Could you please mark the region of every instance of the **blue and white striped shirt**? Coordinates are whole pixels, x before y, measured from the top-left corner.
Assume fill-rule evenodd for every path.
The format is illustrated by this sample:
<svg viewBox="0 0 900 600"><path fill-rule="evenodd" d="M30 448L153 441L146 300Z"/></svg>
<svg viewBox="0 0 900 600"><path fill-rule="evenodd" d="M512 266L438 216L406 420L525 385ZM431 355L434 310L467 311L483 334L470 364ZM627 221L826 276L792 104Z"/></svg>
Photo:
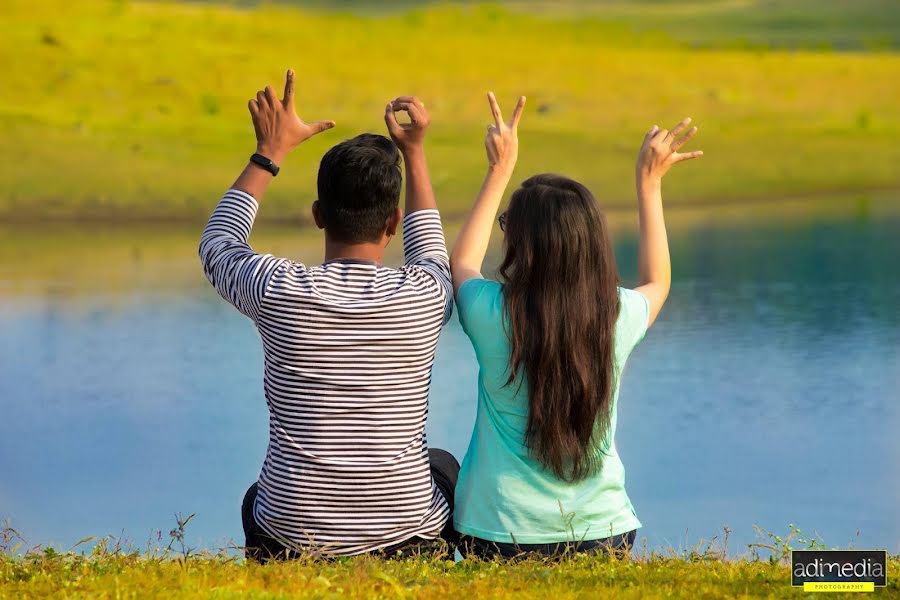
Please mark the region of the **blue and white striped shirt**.
<svg viewBox="0 0 900 600"><path fill-rule="evenodd" d="M265 356L264 392L269 411L269 445L259 478L259 489L254 514L259 526L290 549L303 550L312 547L332 555L353 555L385 547L413 537L436 538L450 516L448 505L431 478L425 431L431 370L439 334L452 311L452 288L448 256L438 210L423 210L406 215L403 224L405 266L395 269L359 260L334 260L315 267L253 251L247 243L258 207L255 198L233 188L221 200L202 235L199 251L205 274L219 294L255 323L262 340Z"/></svg>

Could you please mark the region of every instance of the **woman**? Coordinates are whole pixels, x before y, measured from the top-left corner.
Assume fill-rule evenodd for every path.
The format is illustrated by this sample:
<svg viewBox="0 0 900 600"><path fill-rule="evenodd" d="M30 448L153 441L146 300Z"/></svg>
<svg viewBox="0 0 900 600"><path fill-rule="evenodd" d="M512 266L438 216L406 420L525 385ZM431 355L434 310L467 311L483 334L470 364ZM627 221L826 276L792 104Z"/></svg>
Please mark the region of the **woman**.
<svg viewBox="0 0 900 600"><path fill-rule="evenodd" d="M485 140L489 166L485 181L452 251L451 268L461 324L473 344L479 365L477 419L456 489L455 528L463 535L467 554L510 557L523 552L554 556L573 551L612 550L627 552L640 525L624 487L624 470L614 444L618 382L627 357L659 313L670 288L670 261L661 200L661 178L674 163L701 156L702 152L677 152L697 131L686 118L670 132L654 126L643 139L636 170L640 225L640 285L634 290L620 288L608 226L593 196L583 185L565 177L544 174L528 178L511 197L508 211L500 215L505 253L497 281L483 279L481 268L500 201L513 171L518 153L517 128L526 100L521 97L509 123L504 122L493 94L488 94L494 121Z"/></svg>

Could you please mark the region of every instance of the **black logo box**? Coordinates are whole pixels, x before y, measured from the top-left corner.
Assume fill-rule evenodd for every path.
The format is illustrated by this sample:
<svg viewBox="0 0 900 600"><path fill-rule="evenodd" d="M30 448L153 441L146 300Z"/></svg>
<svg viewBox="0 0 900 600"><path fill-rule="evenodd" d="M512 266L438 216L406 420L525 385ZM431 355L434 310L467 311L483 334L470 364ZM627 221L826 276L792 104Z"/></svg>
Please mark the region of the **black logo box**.
<svg viewBox="0 0 900 600"><path fill-rule="evenodd" d="M872 582L876 586L886 586L886 566L887 552L883 550L796 550L791 552L791 586L801 586L806 582Z"/></svg>

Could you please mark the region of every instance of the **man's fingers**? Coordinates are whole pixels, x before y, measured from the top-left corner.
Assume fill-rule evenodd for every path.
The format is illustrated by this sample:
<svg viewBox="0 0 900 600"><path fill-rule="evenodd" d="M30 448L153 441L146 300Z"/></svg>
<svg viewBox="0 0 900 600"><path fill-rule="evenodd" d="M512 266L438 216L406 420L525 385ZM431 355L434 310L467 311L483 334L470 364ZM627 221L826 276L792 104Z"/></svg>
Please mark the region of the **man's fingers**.
<svg viewBox="0 0 900 600"><path fill-rule="evenodd" d="M268 101L266 95L264 91L261 90L257 92L256 99L260 110L265 110L268 106Z"/></svg>
<svg viewBox="0 0 900 600"><path fill-rule="evenodd" d="M495 125L499 128L503 122L501 111L493 92L488 92L488 98L492 113L495 121Z"/></svg>
<svg viewBox="0 0 900 600"><path fill-rule="evenodd" d="M267 85L265 89L265 96L268 103L270 107L274 107L278 101L276 94L273 87L271 85Z"/></svg>
<svg viewBox="0 0 900 600"><path fill-rule="evenodd" d="M675 138L679 134L689 125L692 119L688 116L679 123L670 131L666 137L666 140L671 140Z"/></svg>
<svg viewBox="0 0 900 600"><path fill-rule="evenodd" d="M309 125L314 135L330 129L335 126L335 122L332 120L322 120Z"/></svg>
<svg viewBox="0 0 900 600"><path fill-rule="evenodd" d="M287 69L283 102L286 108L292 105L294 98L294 71L291 69Z"/></svg>
<svg viewBox="0 0 900 600"><path fill-rule="evenodd" d="M678 162L686 160L694 159L703 156L703 151L692 151L694 152L682 153L677 153L675 156L675 162Z"/></svg>
<svg viewBox="0 0 900 600"><path fill-rule="evenodd" d="M393 102L404 102L414 104L421 108L425 108L425 104L416 96L398 96Z"/></svg>
<svg viewBox="0 0 900 600"><path fill-rule="evenodd" d="M425 121L425 115L422 108L414 102L403 102L405 101L397 102L393 104L395 110L402 110L408 113L412 122L415 123L421 123Z"/></svg>
<svg viewBox="0 0 900 600"><path fill-rule="evenodd" d="M509 127L513 129L517 127L523 113L526 100L526 96L520 96L509 123Z"/></svg>
<svg viewBox="0 0 900 600"><path fill-rule="evenodd" d="M659 132L659 128L658 125L653 125L650 130L649 130L645 136L645 139L652 139Z"/></svg>
<svg viewBox="0 0 900 600"><path fill-rule="evenodd" d="M677 150L693 137L697 131L697 127L692 127L681 137L673 142L671 145L672 150Z"/></svg>
<svg viewBox="0 0 900 600"><path fill-rule="evenodd" d="M416 108L414 104L410 101L406 101L398 99L392 102L391 106L395 112L400 111L410 112L410 110L414 110Z"/></svg>
<svg viewBox="0 0 900 600"><path fill-rule="evenodd" d="M386 106L384 119L388 129L389 133L395 136L402 134L402 129L396 118L393 103L388 103Z"/></svg>

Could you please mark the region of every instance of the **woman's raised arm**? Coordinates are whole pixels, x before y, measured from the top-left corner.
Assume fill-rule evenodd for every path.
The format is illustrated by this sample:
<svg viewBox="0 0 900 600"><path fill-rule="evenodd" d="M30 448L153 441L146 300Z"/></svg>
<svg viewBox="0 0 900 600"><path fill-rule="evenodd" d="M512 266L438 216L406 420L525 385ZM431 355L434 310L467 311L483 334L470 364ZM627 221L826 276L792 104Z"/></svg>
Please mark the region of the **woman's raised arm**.
<svg viewBox="0 0 900 600"><path fill-rule="evenodd" d="M655 321L668 295L671 283L671 265L662 205L661 180L671 166L678 162L702 156L702 151L678 153L678 149L695 135L697 127L692 127L678 137L690 125L691 119L687 117L670 131L659 129L655 124L645 136L637 161L636 170L636 184L638 200L640 231L639 252L639 272L640 284L636 289L648 299L650 311L648 327Z"/></svg>
<svg viewBox="0 0 900 600"><path fill-rule="evenodd" d="M467 279L482 278L481 270L500 202L511 177L517 160L518 150L517 127L525 105L525 96L520 97L509 123L503 121L499 106L492 92L488 92L488 97L494 121L489 127L485 142L488 161L488 170L481 189L469 214L457 237L450 258L454 294Z"/></svg>

